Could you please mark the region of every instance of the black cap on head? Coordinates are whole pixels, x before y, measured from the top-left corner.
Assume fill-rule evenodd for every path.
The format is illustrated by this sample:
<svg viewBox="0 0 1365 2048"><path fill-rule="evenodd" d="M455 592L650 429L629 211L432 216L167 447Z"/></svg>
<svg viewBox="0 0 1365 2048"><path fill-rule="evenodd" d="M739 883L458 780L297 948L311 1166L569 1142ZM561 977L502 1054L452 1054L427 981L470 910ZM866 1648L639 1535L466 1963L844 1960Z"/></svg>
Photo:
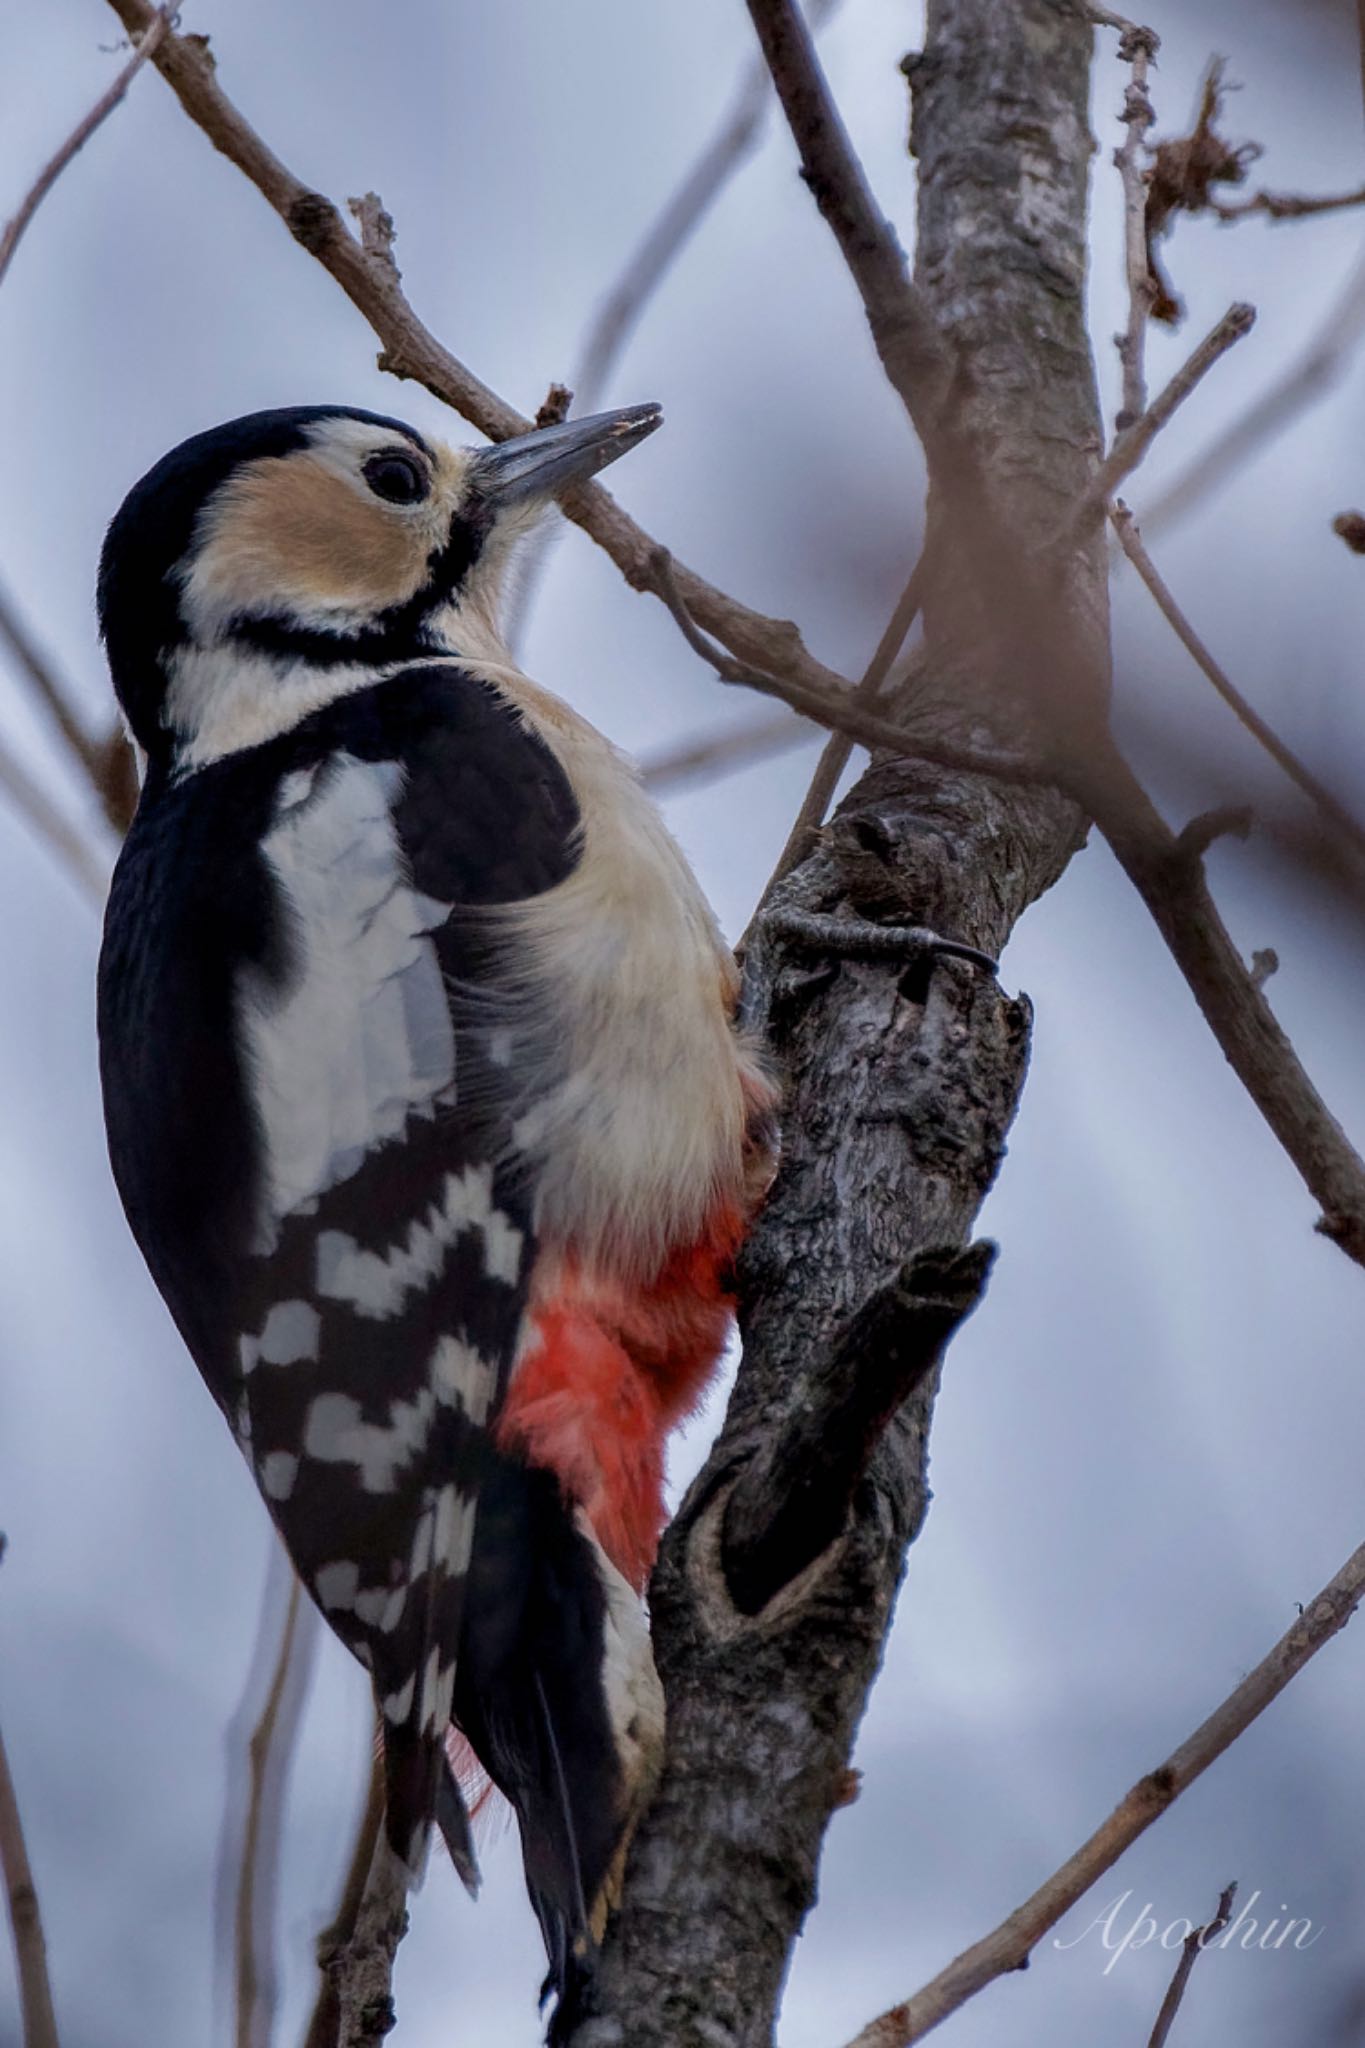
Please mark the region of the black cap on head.
<svg viewBox="0 0 1365 2048"><path fill-rule="evenodd" d="M159 716L165 685L162 657L181 637L178 598L171 574L189 551L201 506L240 464L264 457L285 455L307 445L307 428L326 418L347 417L405 434L423 448L427 443L402 421L347 406L317 405L264 411L243 416L187 439L160 459L132 488L110 524L102 549L97 582L97 610L115 689L136 740L151 754L164 742Z"/></svg>

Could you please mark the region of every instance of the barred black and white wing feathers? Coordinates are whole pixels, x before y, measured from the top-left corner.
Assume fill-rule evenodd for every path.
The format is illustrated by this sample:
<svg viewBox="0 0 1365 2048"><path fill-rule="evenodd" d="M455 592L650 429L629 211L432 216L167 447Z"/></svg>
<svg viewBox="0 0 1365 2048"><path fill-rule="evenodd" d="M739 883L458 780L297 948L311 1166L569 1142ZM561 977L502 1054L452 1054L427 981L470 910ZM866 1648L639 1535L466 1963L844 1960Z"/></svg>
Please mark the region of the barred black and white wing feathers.
<svg viewBox="0 0 1365 2048"><path fill-rule="evenodd" d="M494 692L451 666L410 669L327 707L284 736L206 766L187 779L150 782L114 878L100 978L102 1058L114 1170L138 1239L202 1372L236 1432L300 1573L336 1630L370 1668L384 1719L390 1841L413 1869L422 1861L451 1710L479 1492L502 1467L487 1432L515 1356L534 1253L528 1192L511 1166L509 1081L460 1004L492 996L493 959L468 911L537 894L565 877L576 859L576 806L555 760Z"/></svg>

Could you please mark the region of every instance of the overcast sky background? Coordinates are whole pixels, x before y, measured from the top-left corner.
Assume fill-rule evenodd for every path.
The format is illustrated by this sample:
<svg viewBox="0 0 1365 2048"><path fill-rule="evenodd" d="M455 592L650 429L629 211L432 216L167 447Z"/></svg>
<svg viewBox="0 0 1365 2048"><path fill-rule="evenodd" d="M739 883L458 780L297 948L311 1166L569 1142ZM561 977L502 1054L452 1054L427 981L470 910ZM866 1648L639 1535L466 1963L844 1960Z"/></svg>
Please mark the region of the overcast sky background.
<svg viewBox="0 0 1365 2048"><path fill-rule="evenodd" d="M858 1746L862 1799L835 1817L779 2028L780 2048L834 2048L1014 1906L1241 1677L1365 1534L1361 1273L1313 1232L1314 1206L1217 1052L1137 899L1095 844L1023 923L1002 970L1038 1007L1033 1070L986 1228L1003 1246L988 1300L952 1350L934 1432L934 1504ZM0 1528L0 1709L41 1888L64 2048L223 2048L231 2034L214 1973L213 1885L229 1723L247 1671L268 1555L264 1511L127 1238L105 1163L93 1048L94 908L0 804ZM212 32L224 84L291 167L337 199L375 187L396 216L405 281L418 311L464 360L528 413L570 366L594 302L711 127L750 48L740 0L366 7L357 0L194 0L184 25ZM182 436L256 406L339 400L399 414L438 436L474 438L421 391L379 376L365 325L149 72L54 190L0 293L0 578L100 723L110 708L91 604L100 533L130 483ZM853 674L877 640L915 545L919 469L903 412L880 378L853 294L776 125L653 304L609 396L664 401L668 425L612 475L623 502L686 561L765 610L798 617L818 653ZM1173 2037L1179 2048L1295 2048L1365 2040L1365 1895L1365 1625L1356 1624L1144 1840L1018 1976L995 1986L944 2028L945 2048L1145 2043L1174 1959L1152 1947L1112 1960L1086 1923L1127 1890L1119 1932L1151 1901L1158 1923L1206 1918L1230 1876L1267 1911L1312 1919L1306 1952L1210 1954L1201 1964ZM1365 567L1330 536L1332 515L1365 500L1365 361L1312 414L1153 550L1251 699L1365 808L1365 699L1359 687ZM1326 192L1362 181L1360 78L1349 8L1288 0L1169 0L1159 7L1158 133L1185 128L1210 51L1241 81L1227 129L1265 142L1264 183ZM1150 349L1155 385L1236 297L1259 305L1259 325L1202 389L1131 491L1137 509L1304 345L1359 259L1365 220L1350 213L1292 227L1183 225L1169 253L1190 320ZM606 559L575 533L557 549L525 649L527 667L637 752L756 713L697 664L657 605L629 594ZM533 2048L540 1957L511 1838L492 1848L477 1909L438 1862L418 1900L397 1976L400 2048ZM1256 848L1221 843L1210 871L1239 944L1277 948L1273 1003L1348 1131L1365 1140L1365 933ZM297 2042L313 1989L309 1943L330 1910L353 1822L369 1722L363 1674L323 1641L286 1819L280 2048ZM114 72L115 17L94 0L12 10L0 105L0 216ZM669 799L669 816L731 932L740 929L813 766L807 747ZM896 0L850 0L824 42L830 71L883 202L910 239L914 197L899 58L919 34L919 11ZM1121 705L1260 791L1264 773L1130 577L1114 604ZM1092 320L1110 417L1122 299L1113 150L1125 75L1100 37ZM94 835L99 827L14 675L0 671L4 736ZM0 2048L19 2041L10 1955L0 1942ZM715 1411L679 1450L677 1476L696 1468Z"/></svg>

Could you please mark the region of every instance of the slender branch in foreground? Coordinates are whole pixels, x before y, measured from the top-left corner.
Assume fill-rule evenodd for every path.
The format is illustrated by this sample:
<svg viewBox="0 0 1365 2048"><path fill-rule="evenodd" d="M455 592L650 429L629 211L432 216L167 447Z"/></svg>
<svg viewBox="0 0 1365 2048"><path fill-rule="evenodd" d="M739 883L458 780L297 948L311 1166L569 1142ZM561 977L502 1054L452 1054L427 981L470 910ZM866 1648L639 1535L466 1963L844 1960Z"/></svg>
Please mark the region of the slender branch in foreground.
<svg viewBox="0 0 1365 2048"><path fill-rule="evenodd" d="M1182 1953L1160 2009L1147 2048L1164 2048L1195 1965L1200 1955L1229 1924L1238 1887L1234 1880L1222 1891L1214 1919L1204 1927L1192 1930L1183 1943Z"/></svg>
<svg viewBox="0 0 1365 2048"><path fill-rule="evenodd" d="M766 64L758 58L745 67L728 112L639 241L616 280L603 297L587 333L570 385L580 412L595 411L627 341L652 296L725 187L759 144L770 104L771 85ZM842 0L813 0L807 14L811 30L818 31L836 11Z"/></svg>
<svg viewBox="0 0 1365 2048"><path fill-rule="evenodd" d="M2 282L19 243L39 206L69 163L125 95L139 70L152 57L170 28L175 11L174 7L149 12L150 19L137 35L135 53L106 90L45 165L0 234L0 282Z"/></svg>
<svg viewBox="0 0 1365 2048"><path fill-rule="evenodd" d="M98 852L66 818L30 774L0 742L0 789L37 839L52 851L82 892L97 908L103 903L108 887L109 871Z"/></svg>
<svg viewBox="0 0 1365 2048"><path fill-rule="evenodd" d="M571 393L580 414L593 413L603 399L616 366L649 303L717 200L759 145L770 103L771 87L766 65L758 58L744 68L729 110L639 240L618 276L599 302L569 381ZM521 553L517 584L507 608L504 629L509 647L517 648L559 530L557 521L543 521ZM842 4L842 0L812 0L808 17L813 31L819 31Z"/></svg>
<svg viewBox="0 0 1365 2048"><path fill-rule="evenodd" d="M759 898L756 917L778 882L800 863L825 819L832 799L855 744L848 734L836 732L828 739L776 865ZM877 699L922 605L926 574L923 555L919 556L852 699L854 706L871 705Z"/></svg>
<svg viewBox="0 0 1365 2048"><path fill-rule="evenodd" d="M356 1938L360 1911L385 1812L385 1786L378 1730L373 1733L366 1797L334 1922L317 1938L316 1953L322 1980L303 2048L346 2048L340 2034L342 2011L337 1985L348 1973L343 1957L347 1944Z"/></svg>
<svg viewBox="0 0 1365 2048"><path fill-rule="evenodd" d="M722 1557L727 1582L738 1611L753 1616L829 1546L845 1524L856 1489L889 1422L936 1368L952 1336L981 1300L996 1248L985 1241L970 1245L931 1248L920 1253L859 1308L809 1378L809 1399L788 1418L788 1426L765 1444L743 1470L724 1511Z"/></svg>
<svg viewBox="0 0 1365 2048"><path fill-rule="evenodd" d="M1002 1924L963 1953L912 1998L880 2016L857 2036L848 2048L910 2048L994 1979L1024 1966L1036 1944L1198 1776L1212 1764L1279 1695L1310 1659L1347 1624L1365 1592L1365 1545L1361 1546L1269 1653L1177 1750L1132 1788L1097 1831Z"/></svg>
<svg viewBox="0 0 1365 2048"><path fill-rule="evenodd" d="M1155 438L1216 362L1254 327L1256 316L1255 307L1243 302L1235 303L1180 367L1145 412L1118 435L1070 523L1069 538L1074 546L1087 538L1092 525L1102 519L1109 502L1122 482L1141 464Z"/></svg>
<svg viewBox="0 0 1365 2048"><path fill-rule="evenodd" d="M1124 205L1124 243L1129 305L1126 329L1116 340L1122 371L1122 400L1115 426L1121 431L1135 424L1146 409L1145 360L1146 331L1157 289L1150 265L1146 222L1147 180L1143 161L1147 133L1156 118L1148 90L1150 66L1159 48L1159 38L1152 29L1128 24L1120 30L1119 59L1132 67L1122 115L1127 136L1113 158L1121 177Z"/></svg>
<svg viewBox="0 0 1365 2048"><path fill-rule="evenodd" d="M291 1575L273 1675L259 1718L247 1745L248 1793L236 1897L234 1938L235 2048L270 2048L274 2027L276 1991L273 1943L284 1787L297 1743L317 1638L315 1619L296 1575Z"/></svg>
<svg viewBox="0 0 1365 2048"><path fill-rule="evenodd" d="M380 366L394 375L414 379L496 442L526 432L531 424L438 342L409 305L391 259L367 251L328 198L304 185L269 148L223 91L203 39L171 32L152 58L190 118L266 199L294 236L337 282L383 343ZM757 613L678 564L677 581L690 612L738 658L814 691L847 689L845 680L813 658L794 624ZM657 543L624 513L600 484L592 483L564 494L562 509L606 551L633 589L658 593L651 560ZM129 33L144 33L156 15L147 0L108 0Z"/></svg>
<svg viewBox="0 0 1365 2048"><path fill-rule="evenodd" d="M1232 222L1254 214L1263 214L1277 222L1344 210L1365 204L1365 186L1346 193L1326 196L1316 196L1261 191L1241 202L1215 204L1213 210L1221 221Z"/></svg>
<svg viewBox="0 0 1365 2048"><path fill-rule="evenodd" d="M778 698L813 722L867 746L917 758L953 770L986 774L1009 783L1058 782L1060 772L1047 761L987 754L946 744L858 706L856 688L842 680L835 691L809 690L790 680L738 663L705 638L687 604L673 560L666 549L658 546L651 557L656 586L690 647L711 666L721 681Z"/></svg>
<svg viewBox="0 0 1365 2048"><path fill-rule="evenodd" d="M0 1872L5 1882L8 1912L16 1960L25 2048L60 2048L46 1960L46 1947L40 1908L13 1780L3 1740L0 1733ZM0 1560L4 1554L7 1539L0 1533Z"/></svg>
<svg viewBox="0 0 1365 2048"><path fill-rule="evenodd" d="M935 318L911 280L902 248L875 200L820 65L809 28L794 0L748 0L749 11L774 84L800 155L802 175L837 242L860 296L883 368L923 439L931 435L950 372L950 356Z"/></svg>
<svg viewBox="0 0 1365 2048"><path fill-rule="evenodd" d="M8 1909L16 1960L25 2048L60 2048L46 1959L46 1947L38 1898L28 1854L15 1789L3 1741L0 1734L0 1865L6 1886Z"/></svg>
<svg viewBox="0 0 1365 2048"><path fill-rule="evenodd" d="M1144 544L1130 508L1118 500L1111 512L1111 521L1121 547L1186 650L1236 717L1318 810L1324 819L1346 840L1356 855L1365 860L1365 828L1303 763L1248 702L1194 630L1162 578Z"/></svg>
<svg viewBox="0 0 1365 2048"><path fill-rule="evenodd" d="M319 1962L328 1986L310 2025L307 2048L377 2048L394 2026L394 2011L391 1987L393 1960L408 1924L406 1878L382 1828L382 1794L376 1803L373 1784L359 1841L370 1840L370 1861L353 1915L334 1947L325 1935L319 1945Z"/></svg>
<svg viewBox="0 0 1365 2048"><path fill-rule="evenodd" d="M731 730L713 733L648 755L638 763L643 785L658 793L695 780L713 778L812 738L811 722L784 712L757 718Z"/></svg>
<svg viewBox="0 0 1365 2048"><path fill-rule="evenodd" d="M103 740L92 736L74 707L71 689L60 679L49 658L41 651L6 594L0 590L0 643L7 649L20 672L47 711L78 768L92 786L112 827L121 837L129 825L138 798L132 751L117 723Z"/></svg>
<svg viewBox="0 0 1365 2048"><path fill-rule="evenodd" d="M0 591L0 639L49 713L68 748L89 777L94 778L99 749L73 705L71 691L58 677L52 664L39 649L7 596Z"/></svg>
<svg viewBox="0 0 1365 2048"><path fill-rule="evenodd" d="M1143 526L1153 534L1184 516L1268 446L1316 401L1327 394L1345 373L1365 326L1365 259L1359 259L1341 293L1301 356L1257 399L1162 491L1143 514Z"/></svg>
<svg viewBox="0 0 1365 2048"><path fill-rule="evenodd" d="M1365 1267L1365 1166L1311 1080L1265 998L1260 977L1246 965L1228 933L1209 892L1200 857L1172 833L1115 748L1105 760L1073 764L1072 783L1149 910L1222 1051L1321 1208L1316 1227L1355 1262Z"/></svg>

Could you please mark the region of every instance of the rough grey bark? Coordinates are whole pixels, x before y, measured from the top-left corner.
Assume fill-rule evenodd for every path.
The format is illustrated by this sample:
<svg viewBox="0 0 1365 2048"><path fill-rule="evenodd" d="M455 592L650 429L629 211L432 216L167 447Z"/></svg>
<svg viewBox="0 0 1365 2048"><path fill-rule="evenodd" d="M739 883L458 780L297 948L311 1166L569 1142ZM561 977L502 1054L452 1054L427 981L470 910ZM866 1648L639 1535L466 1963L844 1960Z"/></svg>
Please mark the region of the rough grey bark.
<svg viewBox="0 0 1365 2048"><path fill-rule="evenodd" d="M769 2042L792 1945L815 1895L819 1849L831 1812L846 1798L849 1751L879 1662L907 1547L924 1521L931 1383L896 1413L858 1486L841 1536L754 1616L739 1610L726 1572L725 1509L735 1482L828 1396L826 1369L854 1317L920 1254L965 1243L1000 1160L1027 1064L1030 1007L967 963L812 959L762 941L768 1034L786 1081L783 1167L743 1260L743 1365L718 1443L666 1538L652 1589L655 1646L668 1699L668 1751L660 1791L631 1851L622 1906L606 1941L591 2016L573 2036L577 2048L756 2048ZM1101 438L1084 312L1090 26L1070 0L930 0L925 52L908 62L920 180L917 280L956 356L952 431L1002 525L1031 536L1058 531L1092 473ZM1078 840L1078 813L1052 789L1010 786L901 759L874 762L812 854L784 882L777 901L811 911L933 928L998 954L1014 922L1061 873ZM930 535L936 564L914 706L932 732L1017 744L1019 711L1000 687L1008 621L991 620L991 565L961 540L961 471L931 449ZM1098 544L1068 559L1057 598L1101 704L1108 660L1104 572Z"/></svg>

